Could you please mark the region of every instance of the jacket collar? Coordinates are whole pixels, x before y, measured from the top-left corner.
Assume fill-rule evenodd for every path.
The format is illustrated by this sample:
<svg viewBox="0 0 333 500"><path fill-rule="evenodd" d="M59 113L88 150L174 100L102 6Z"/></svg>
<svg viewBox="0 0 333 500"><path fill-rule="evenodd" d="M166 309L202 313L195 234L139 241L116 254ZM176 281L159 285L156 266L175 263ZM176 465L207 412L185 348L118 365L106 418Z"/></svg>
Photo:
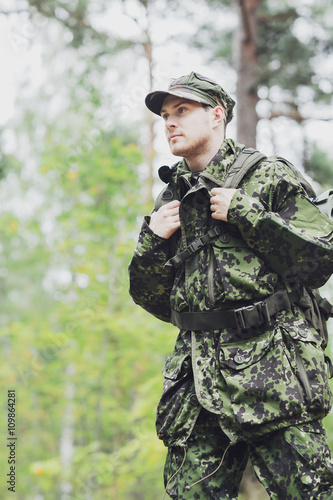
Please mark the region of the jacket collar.
<svg viewBox="0 0 333 500"><path fill-rule="evenodd" d="M228 138L221 145L217 153L208 164L206 168L199 173L204 177L219 180L218 184L223 180L226 174L235 160L245 147L244 145L238 143L232 139ZM192 175L192 173L188 167L185 159L183 158L178 165L174 180L178 183L180 177L184 178L189 181Z"/></svg>

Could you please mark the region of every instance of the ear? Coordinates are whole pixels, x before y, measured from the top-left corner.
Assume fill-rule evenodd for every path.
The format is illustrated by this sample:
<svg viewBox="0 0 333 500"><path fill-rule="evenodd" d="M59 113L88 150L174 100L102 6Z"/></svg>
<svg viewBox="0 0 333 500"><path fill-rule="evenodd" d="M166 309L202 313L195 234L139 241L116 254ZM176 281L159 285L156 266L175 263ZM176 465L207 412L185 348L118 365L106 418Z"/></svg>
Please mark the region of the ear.
<svg viewBox="0 0 333 500"><path fill-rule="evenodd" d="M212 111L213 115L213 119L212 123L213 127L214 128L218 127L220 124L224 122L224 117L225 113L222 107L220 106L216 106Z"/></svg>

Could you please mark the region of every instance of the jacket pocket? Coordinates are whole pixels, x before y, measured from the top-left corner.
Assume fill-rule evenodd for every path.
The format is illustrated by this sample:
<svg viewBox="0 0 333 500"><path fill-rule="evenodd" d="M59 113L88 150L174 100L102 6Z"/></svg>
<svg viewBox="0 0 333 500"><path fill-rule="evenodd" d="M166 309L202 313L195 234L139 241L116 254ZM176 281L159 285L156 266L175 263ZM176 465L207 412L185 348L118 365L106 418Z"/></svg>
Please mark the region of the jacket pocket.
<svg viewBox="0 0 333 500"><path fill-rule="evenodd" d="M300 413L303 402L303 396L298 379L288 357L280 328L276 327L273 331L267 331L262 335L246 341L230 344L222 344L220 350L220 365L222 374L226 382L231 401L232 409L238 422L245 426L249 426L283 420Z"/></svg>
<svg viewBox="0 0 333 500"><path fill-rule="evenodd" d="M190 354L174 353L167 357L165 363L163 370L164 380L162 396L158 405L157 412L156 425L159 438L163 440L167 446L174 444L183 445L190 435L201 408L196 397L195 392Z"/></svg>
<svg viewBox="0 0 333 500"><path fill-rule="evenodd" d="M313 485L322 486L326 483L328 487L333 485L333 462L327 440L325 430L321 421L314 421L303 425L294 426L285 430L284 435L286 443L290 444L294 452L295 463L297 467L297 473L299 484L304 486L304 497L310 498L315 491ZM318 490L318 499L321 493ZM312 481L308 480L312 477Z"/></svg>
<svg viewBox="0 0 333 500"><path fill-rule="evenodd" d="M181 376L182 372L185 373L189 367L190 363L190 357L188 353L183 355L170 355L166 357L164 365L162 372L163 376L164 377L171 380L177 380Z"/></svg>
<svg viewBox="0 0 333 500"><path fill-rule="evenodd" d="M240 371L259 362L265 355L271 344L273 336L266 333L265 334L254 339L253 338L245 342L237 342L237 344L228 344L220 347L220 359L223 365L231 370Z"/></svg>
<svg viewBox="0 0 333 500"><path fill-rule="evenodd" d="M328 377L324 351L321 347L321 341L316 331L305 323L300 325L296 328L284 329L283 333L288 351L297 378L302 388L305 400L308 408L316 412L321 416L329 411L332 404L332 396L328 381Z"/></svg>

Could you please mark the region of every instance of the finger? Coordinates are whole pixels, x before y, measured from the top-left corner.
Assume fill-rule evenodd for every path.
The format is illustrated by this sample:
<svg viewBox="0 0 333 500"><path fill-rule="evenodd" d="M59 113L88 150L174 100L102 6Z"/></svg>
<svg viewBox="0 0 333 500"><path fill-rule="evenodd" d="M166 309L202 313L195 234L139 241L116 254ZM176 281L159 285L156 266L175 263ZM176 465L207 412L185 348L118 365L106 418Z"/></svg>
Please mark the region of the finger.
<svg viewBox="0 0 333 500"><path fill-rule="evenodd" d="M169 213L170 210L175 210L173 209L179 210L179 207L180 203L177 199L173 201L163 205L159 208L157 212L163 213Z"/></svg>
<svg viewBox="0 0 333 500"><path fill-rule="evenodd" d="M170 208L167 212L167 216L178 216L179 214L179 207L174 207L176 208Z"/></svg>
<svg viewBox="0 0 333 500"><path fill-rule="evenodd" d="M210 202L211 200L211 204L217 204L221 202L221 197L217 195L215 195L211 198Z"/></svg>
<svg viewBox="0 0 333 500"><path fill-rule="evenodd" d="M164 205L164 207L169 208L179 207L180 203L180 201L178 200L174 200Z"/></svg>

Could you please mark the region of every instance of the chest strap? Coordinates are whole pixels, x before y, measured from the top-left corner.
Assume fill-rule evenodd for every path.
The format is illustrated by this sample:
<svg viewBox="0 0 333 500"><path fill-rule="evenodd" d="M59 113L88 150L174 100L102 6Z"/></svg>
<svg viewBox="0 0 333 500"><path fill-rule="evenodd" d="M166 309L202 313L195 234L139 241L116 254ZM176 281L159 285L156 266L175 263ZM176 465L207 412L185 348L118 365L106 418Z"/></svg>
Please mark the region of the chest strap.
<svg viewBox="0 0 333 500"><path fill-rule="evenodd" d="M288 292L284 290L267 297L265 300L256 302L247 306L235 309L229 309L217 311L199 312L184 312L180 313L172 310L171 315L171 323L175 326L183 330L192 331L201 331L218 330L226 328L235 329L240 332L249 328L259 327L265 324L269 324L271 318L279 312L285 309L290 309L292 304L299 300L300 296L299 290Z"/></svg>
<svg viewBox="0 0 333 500"><path fill-rule="evenodd" d="M192 255L198 251L213 239L220 235L224 232L223 228L220 226L216 226L211 229L203 236L196 238L190 245L186 247L186 249L180 252L166 262L164 266L166 268L171 268L178 269L184 261L185 261Z"/></svg>

